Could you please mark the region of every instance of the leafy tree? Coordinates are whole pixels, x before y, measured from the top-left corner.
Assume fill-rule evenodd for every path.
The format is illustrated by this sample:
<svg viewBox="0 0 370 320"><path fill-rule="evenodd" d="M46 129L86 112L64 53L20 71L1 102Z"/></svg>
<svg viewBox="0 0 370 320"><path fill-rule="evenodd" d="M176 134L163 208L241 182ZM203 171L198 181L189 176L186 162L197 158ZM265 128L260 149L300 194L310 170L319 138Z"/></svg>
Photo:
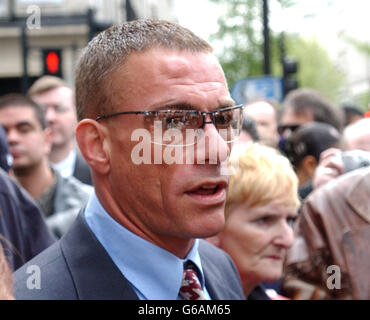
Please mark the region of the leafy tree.
<svg viewBox="0 0 370 320"><path fill-rule="evenodd" d="M254 76L259 76L263 74L263 39L262 32L263 26L262 13L262 0L210 0L225 7L225 14L218 19L219 29L211 38L217 45L217 41L221 42L223 50L219 55L220 61L224 69L230 88L238 80ZM339 87L344 83L344 76L334 65L325 49L315 40L306 40L294 35L285 35L285 41L286 55L298 60L299 65L298 74L299 87L310 87L320 91L333 101L337 103ZM274 34L271 29L270 36L270 62L272 75L281 76L282 72L279 44L280 35ZM296 1L284 0L276 1L284 8L295 5Z"/></svg>
<svg viewBox="0 0 370 320"><path fill-rule="evenodd" d="M345 34L343 34L342 37L345 41L352 45L359 51L369 56L370 58L370 43L362 41L360 41L352 37Z"/></svg>
<svg viewBox="0 0 370 320"><path fill-rule="evenodd" d="M342 34L341 36L346 42L350 44L356 49L360 52L366 55L370 58L370 43L362 41L360 41L346 34ZM368 91L358 95L355 100L356 100L355 103L365 110L370 110L370 90L368 90Z"/></svg>
<svg viewBox="0 0 370 320"><path fill-rule="evenodd" d="M300 87L309 87L317 90L323 93L327 98L336 103L339 103L340 93L340 89L344 84L346 79L344 73L339 70L332 61L326 49L315 39L306 39L296 36L291 35L287 40L287 54L297 59L299 64L299 70L297 75L298 81Z"/></svg>
<svg viewBox="0 0 370 320"><path fill-rule="evenodd" d="M222 42L223 51L220 55L220 60L225 72L230 86L236 81L247 77L261 75L263 72L263 42L262 31L263 27L262 12L262 0L210 0L225 7L225 14L218 19L219 29L211 38L214 41L218 41ZM275 74L279 68L279 56L272 53L278 53L278 40L271 34L271 65L272 73ZM292 5L290 0L280 1L285 5Z"/></svg>

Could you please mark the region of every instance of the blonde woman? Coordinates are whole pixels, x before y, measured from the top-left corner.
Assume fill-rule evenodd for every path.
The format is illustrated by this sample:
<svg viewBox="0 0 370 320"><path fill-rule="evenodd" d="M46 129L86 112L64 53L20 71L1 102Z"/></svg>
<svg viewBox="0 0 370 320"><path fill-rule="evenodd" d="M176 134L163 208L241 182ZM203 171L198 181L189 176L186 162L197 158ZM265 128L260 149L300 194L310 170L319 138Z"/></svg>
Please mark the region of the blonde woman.
<svg viewBox="0 0 370 320"><path fill-rule="evenodd" d="M233 156L238 158L238 168L230 179L227 201L225 210L226 218L226 224L221 233L214 239L219 247L225 250L235 262L241 278L245 297L263 299L267 297L259 286L260 282L272 282L281 278L283 269L283 265L286 253L293 243L293 233L291 225L297 213L299 207L298 188L298 181L294 171L288 160L274 149L256 144L247 146L245 151ZM249 295L253 290L253 296Z"/></svg>

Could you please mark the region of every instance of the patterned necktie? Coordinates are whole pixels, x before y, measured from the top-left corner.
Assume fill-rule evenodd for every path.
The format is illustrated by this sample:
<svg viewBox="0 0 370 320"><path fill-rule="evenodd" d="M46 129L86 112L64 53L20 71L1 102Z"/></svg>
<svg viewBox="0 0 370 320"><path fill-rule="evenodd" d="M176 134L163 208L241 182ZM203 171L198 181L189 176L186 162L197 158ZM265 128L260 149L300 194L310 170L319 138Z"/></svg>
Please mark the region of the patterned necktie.
<svg viewBox="0 0 370 320"><path fill-rule="evenodd" d="M206 300L206 299L196 272L195 267L192 263L188 261L184 266L184 269L182 283L180 289L180 296L185 300Z"/></svg>

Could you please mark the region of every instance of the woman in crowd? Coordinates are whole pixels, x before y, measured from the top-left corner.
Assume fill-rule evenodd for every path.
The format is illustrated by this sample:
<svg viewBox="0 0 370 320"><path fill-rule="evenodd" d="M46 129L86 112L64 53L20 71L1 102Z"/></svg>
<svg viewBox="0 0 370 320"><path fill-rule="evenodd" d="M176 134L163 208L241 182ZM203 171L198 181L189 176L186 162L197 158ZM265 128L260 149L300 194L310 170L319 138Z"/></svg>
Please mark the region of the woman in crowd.
<svg viewBox="0 0 370 320"><path fill-rule="evenodd" d="M269 299L260 283L265 282L272 282L280 279L282 275L283 265L287 250L293 244L293 233L291 225L295 218L299 207L298 188L298 181L294 171L287 159L272 148L251 143L242 153L238 152L232 157L238 157L238 166L233 176L231 175L225 212L226 216L226 224L221 233L211 240L228 253L235 262L240 275L245 296L249 299ZM235 163L235 159L231 160Z"/></svg>

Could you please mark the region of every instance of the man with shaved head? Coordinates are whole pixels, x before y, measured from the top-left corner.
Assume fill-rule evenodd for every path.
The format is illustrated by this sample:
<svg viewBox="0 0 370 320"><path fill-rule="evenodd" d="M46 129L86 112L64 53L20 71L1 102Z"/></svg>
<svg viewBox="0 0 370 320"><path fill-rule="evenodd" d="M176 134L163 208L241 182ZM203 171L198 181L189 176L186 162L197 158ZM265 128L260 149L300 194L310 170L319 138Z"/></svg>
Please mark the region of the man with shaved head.
<svg viewBox="0 0 370 320"><path fill-rule="evenodd" d="M225 165L233 143L241 130L243 106L235 104L230 95L223 71L209 44L178 24L165 21L149 20L135 20L103 31L90 42L83 52L76 69L76 96L78 120L76 136L81 152L91 168L95 192L71 229L61 240L30 262L40 266L43 284L40 290L27 290L26 266L16 272L16 298L27 299L128 299L155 300L244 299L239 277L232 261L224 252L201 239L217 234L225 226L224 210L228 177Z"/></svg>

